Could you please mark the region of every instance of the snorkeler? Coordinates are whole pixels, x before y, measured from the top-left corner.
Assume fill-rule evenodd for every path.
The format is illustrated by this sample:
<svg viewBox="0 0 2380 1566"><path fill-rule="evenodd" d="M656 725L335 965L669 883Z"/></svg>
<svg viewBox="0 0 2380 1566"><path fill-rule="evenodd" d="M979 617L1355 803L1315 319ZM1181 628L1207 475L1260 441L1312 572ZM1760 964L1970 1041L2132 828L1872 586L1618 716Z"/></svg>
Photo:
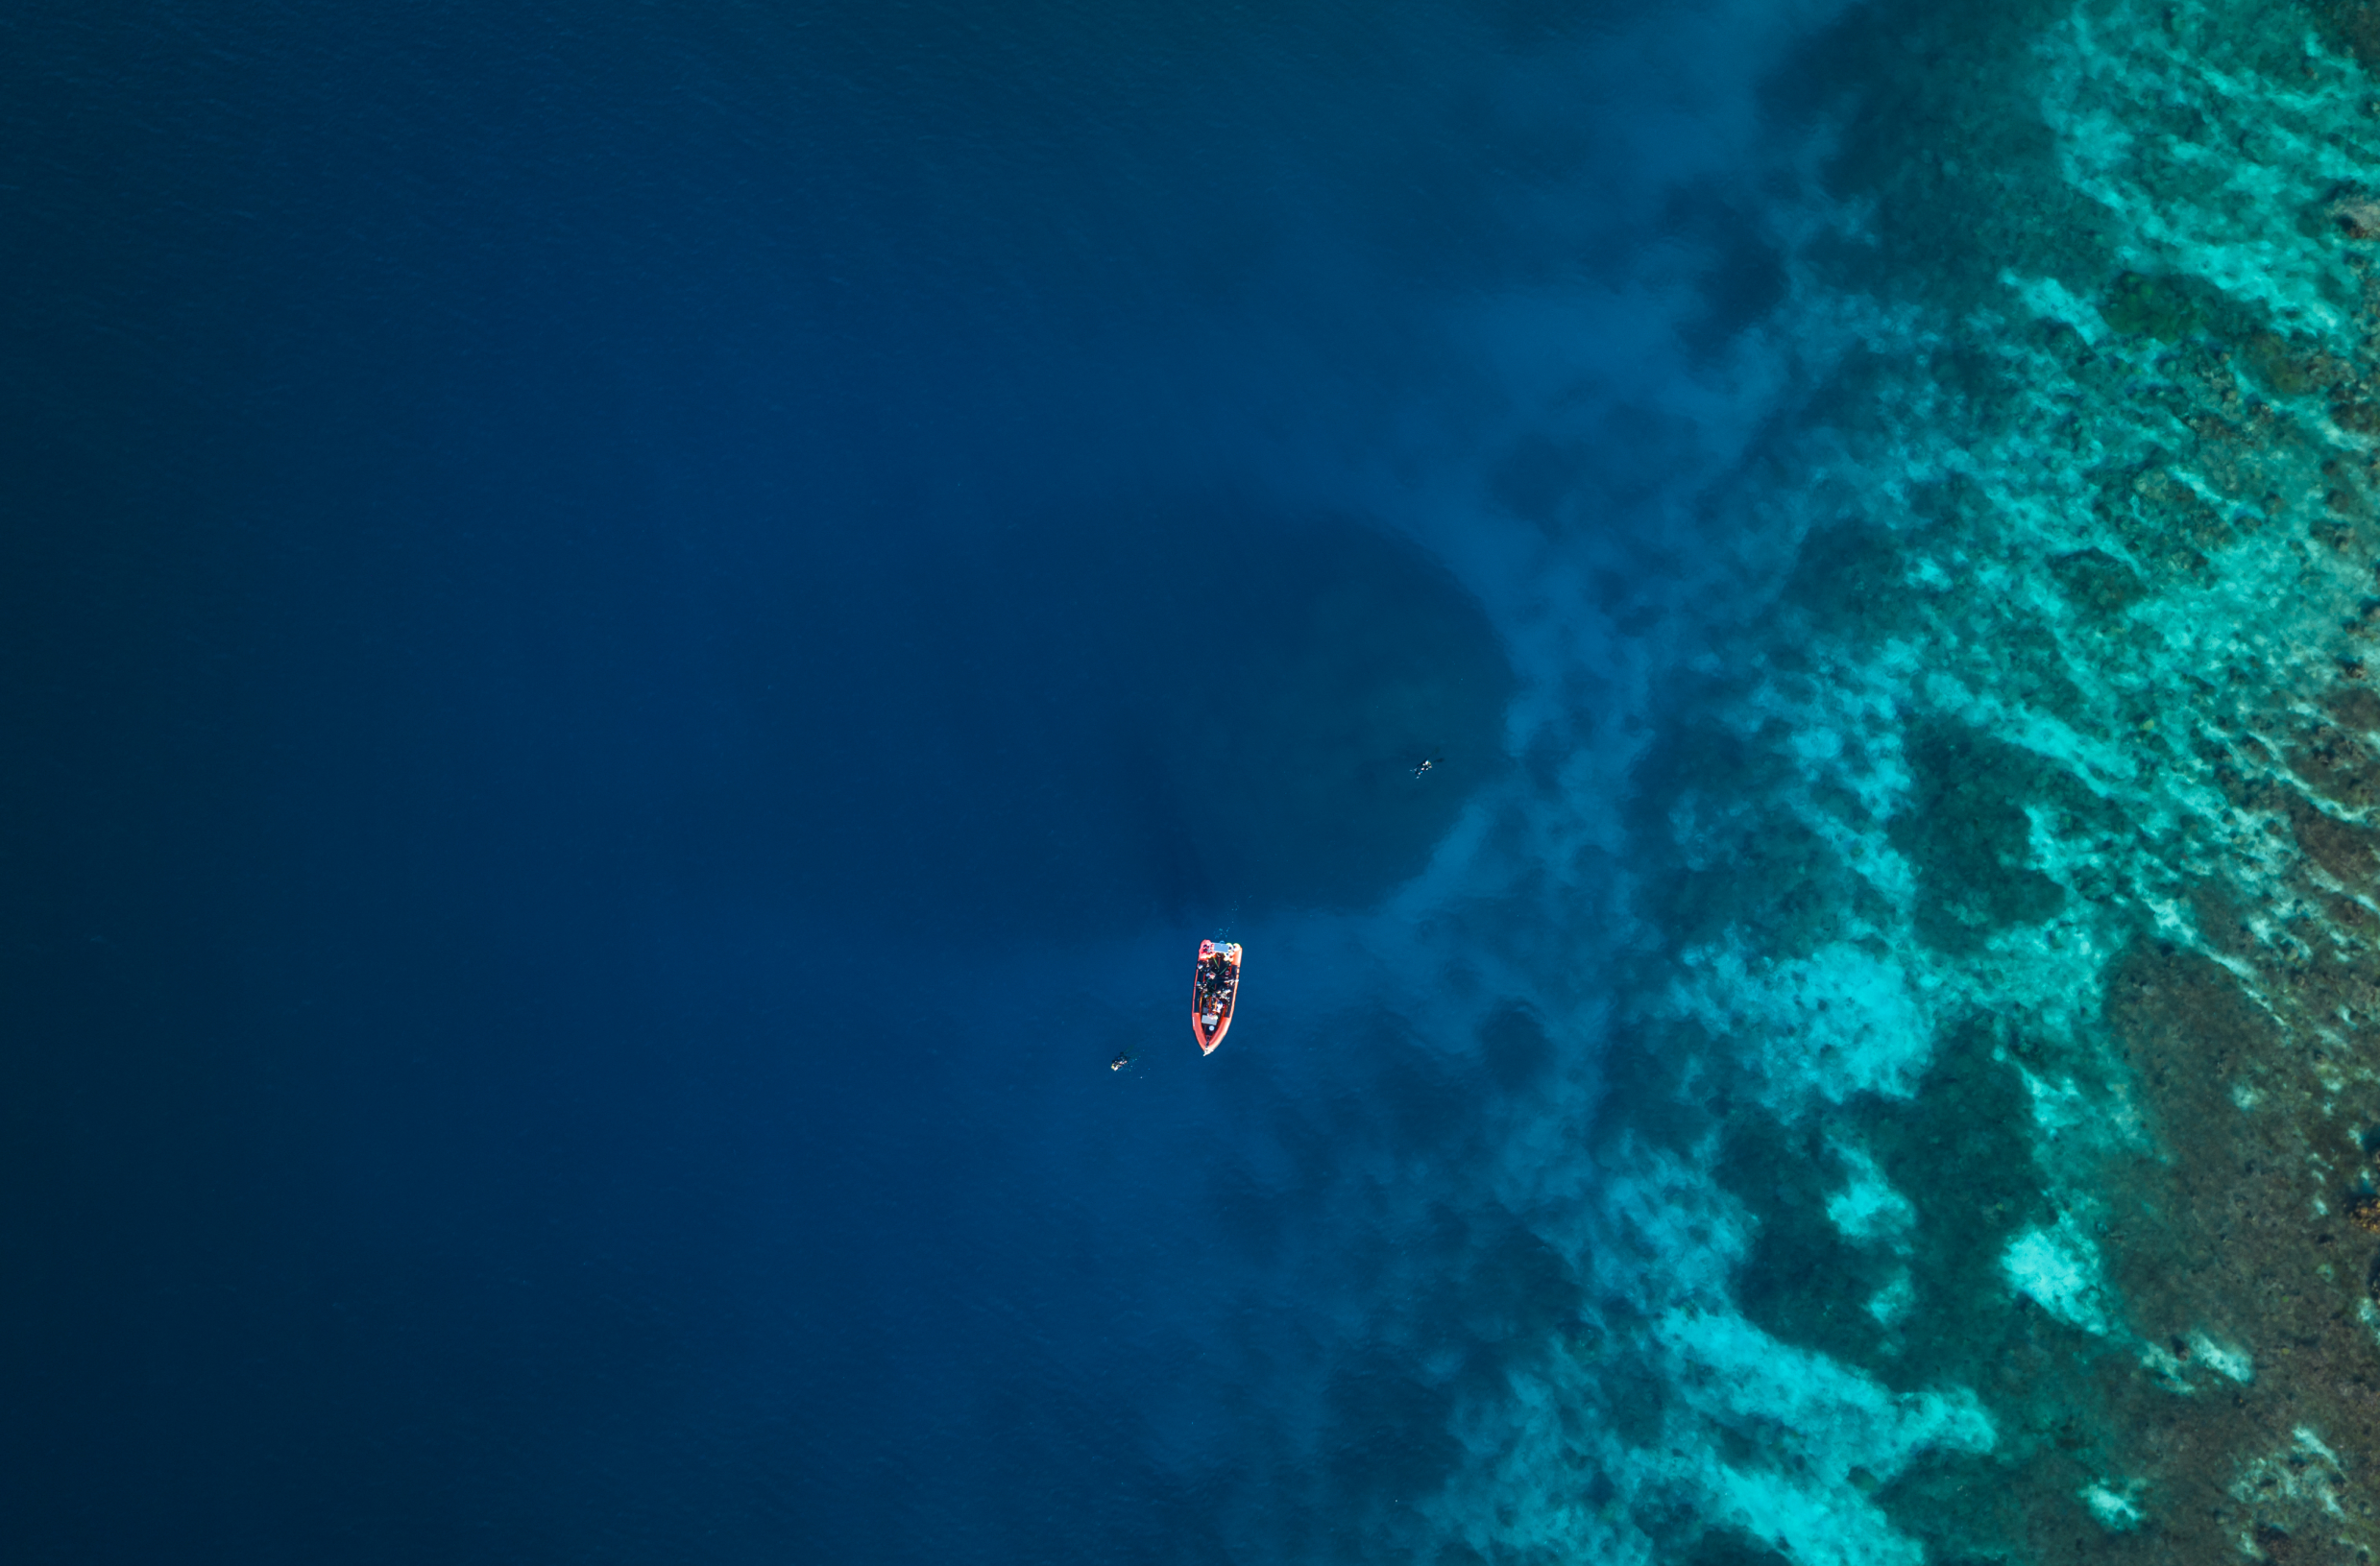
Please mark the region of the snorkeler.
<svg viewBox="0 0 2380 1566"><path fill-rule="evenodd" d="M1120 1052L1110 1063L1110 1071L1119 1072L1130 1063L1132 1057L1129 1051Z"/></svg>
<svg viewBox="0 0 2380 1566"><path fill-rule="evenodd" d="M1421 760L1412 770L1413 775L1417 780L1421 778L1444 759L1443 755L1431 755Z"/></svg>

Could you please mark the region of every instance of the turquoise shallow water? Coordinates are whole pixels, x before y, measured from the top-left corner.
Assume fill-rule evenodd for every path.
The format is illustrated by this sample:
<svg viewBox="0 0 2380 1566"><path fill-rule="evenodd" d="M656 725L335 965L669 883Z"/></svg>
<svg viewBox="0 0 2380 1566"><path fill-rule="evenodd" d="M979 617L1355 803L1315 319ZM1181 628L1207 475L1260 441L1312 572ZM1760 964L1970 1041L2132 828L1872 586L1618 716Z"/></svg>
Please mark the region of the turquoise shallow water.
<svg viewBox="0 0 2380 1566"><path fill-rule="evenodd" d="M1539 1231L1575 1248L1587 1300L1507 1386L1465 1403L1463 1463L1431 1516L1482 1559L2368 1559L2375 1344L2368 1155L2380 1104L2368 1042L2375 928L2371 750L2380 714L2363 642L2379 589L2371 505L2379 133L2355 14L2255 7L2081 5L1972 18L1907 16L1892 35L1813 45L1802 77L1823 84L1831 45L1894 52L1906 91L1831 127L1785 312L1813 388L1756 458L1761 477L1711 499L1742 523L1725 590L1741 619L1665 677L1614 880L1631 922L1611 943L1601 1094L1514 1142L1508 1176L1542 1205L1580 1148L1597 1171Z"/></svg>

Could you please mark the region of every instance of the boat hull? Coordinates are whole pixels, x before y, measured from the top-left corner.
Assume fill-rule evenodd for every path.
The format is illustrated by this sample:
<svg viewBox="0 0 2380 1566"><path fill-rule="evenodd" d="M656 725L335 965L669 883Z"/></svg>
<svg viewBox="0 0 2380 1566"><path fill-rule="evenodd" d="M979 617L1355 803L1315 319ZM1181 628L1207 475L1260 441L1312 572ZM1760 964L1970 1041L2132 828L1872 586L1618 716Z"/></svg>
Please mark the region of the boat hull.
<svg viewBox="0 0 2380 1566"><path fill-rule="evenodd" d="M1242 951L1238 943L1220 943L1202 940L1194 973L1192 1024L1194 1035L1203 1054L1211 1054L1229 1030L1236 1005Z"/></svg>

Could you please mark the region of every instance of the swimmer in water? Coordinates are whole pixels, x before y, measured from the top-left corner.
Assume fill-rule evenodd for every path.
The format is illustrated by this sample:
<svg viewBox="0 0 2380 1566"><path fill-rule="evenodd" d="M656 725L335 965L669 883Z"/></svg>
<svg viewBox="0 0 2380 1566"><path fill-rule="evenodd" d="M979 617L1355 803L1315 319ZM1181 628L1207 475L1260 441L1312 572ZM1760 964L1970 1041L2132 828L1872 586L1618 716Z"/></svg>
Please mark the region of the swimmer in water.
<svg viewBox="0 0 2380 1566"><path fill-rule="evenodd" d="M1417 780L1421 778L1443 759L1443 756L1433 755L1423 759L1413 769L1413 775Z"/></svg>
<svg viewBox="0 0 2380 1566"><path fill-rule="evenodd" d="M1111 1071L1119 1072L1130 1063L1132 1057L1129 1051L1125 1051L1118 1054L1110 1063Z"/></svg>

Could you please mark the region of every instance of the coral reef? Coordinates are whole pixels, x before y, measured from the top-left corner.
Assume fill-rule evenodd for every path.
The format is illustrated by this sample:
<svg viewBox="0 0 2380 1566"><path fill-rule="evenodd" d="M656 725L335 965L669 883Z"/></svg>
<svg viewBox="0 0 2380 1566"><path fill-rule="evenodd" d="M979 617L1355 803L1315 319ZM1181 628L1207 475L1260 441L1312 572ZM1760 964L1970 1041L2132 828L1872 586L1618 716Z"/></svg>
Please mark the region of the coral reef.
<svg viewBox="0 0 2380 1566"><path fill-rule="evenodd" d="M1652 1561L1728 1538L1805 1561L2368 1559L2380 1539L2362 1455L2380 1451L2380 1270L2368 1141L2380 1121L2380 701L2367 678L2380 614L2380 98L2339 17L2235 3L2085 4L1933 65L1894 144L1845 154L1843 230L1796 256L1801 329L1850 342L1806 416L1733 497L1753 526L1800 534L1799 564L1724 655L1692 671L1641 771L1631 850L1644 926L1590 1142L1602 1173L1587 1325L1466 1417L1472 1464L1444 1505L1470 1550Z"/></svg>

